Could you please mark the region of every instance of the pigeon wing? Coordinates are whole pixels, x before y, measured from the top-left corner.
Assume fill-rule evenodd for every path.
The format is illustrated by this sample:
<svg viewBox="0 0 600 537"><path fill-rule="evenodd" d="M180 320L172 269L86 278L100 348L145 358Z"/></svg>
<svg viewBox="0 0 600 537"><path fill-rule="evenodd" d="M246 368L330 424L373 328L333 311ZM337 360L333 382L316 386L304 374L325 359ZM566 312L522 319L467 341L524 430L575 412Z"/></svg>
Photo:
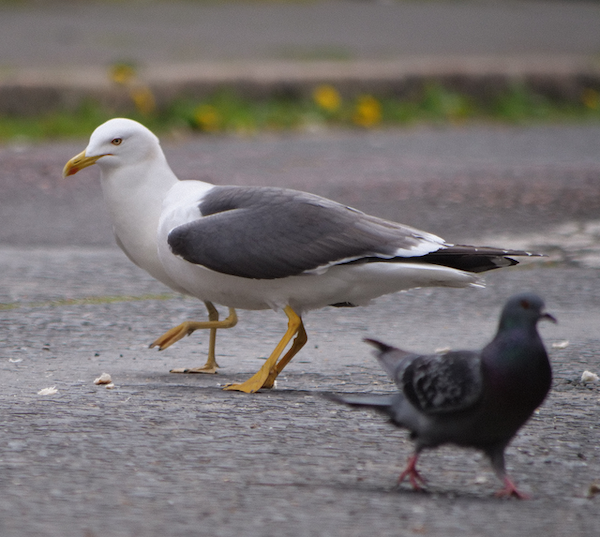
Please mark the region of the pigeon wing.
<svg viewBox="0 0 600 537"><path fill-rule="evenodd" d="M404 370L401 377L396 380L408 400L418 409L426 414L435 414L450 413L468 409L474 406L482 398L483 384L481 372L481 362L479 353L467 351L456 351L438 355L417 356L409 363Z"/></svg>

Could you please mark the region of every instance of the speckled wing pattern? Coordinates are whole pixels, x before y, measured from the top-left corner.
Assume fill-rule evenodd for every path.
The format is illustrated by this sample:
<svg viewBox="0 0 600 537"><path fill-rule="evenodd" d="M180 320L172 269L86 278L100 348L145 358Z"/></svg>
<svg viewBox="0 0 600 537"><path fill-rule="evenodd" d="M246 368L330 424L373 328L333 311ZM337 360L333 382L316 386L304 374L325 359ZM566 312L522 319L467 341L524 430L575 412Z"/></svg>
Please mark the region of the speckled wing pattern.
<svg viewBox="0 0 600 537"><path fill-rule="evenodd" d="M469 408L476 404L481 398L483 393L483 384L481 372L481 360L478 353L467 351L458 351L437 355L418 356L408 362L407 366L397 372L395 381L408 399L415 407L424 413L429 414L451 413Z"/></svg>

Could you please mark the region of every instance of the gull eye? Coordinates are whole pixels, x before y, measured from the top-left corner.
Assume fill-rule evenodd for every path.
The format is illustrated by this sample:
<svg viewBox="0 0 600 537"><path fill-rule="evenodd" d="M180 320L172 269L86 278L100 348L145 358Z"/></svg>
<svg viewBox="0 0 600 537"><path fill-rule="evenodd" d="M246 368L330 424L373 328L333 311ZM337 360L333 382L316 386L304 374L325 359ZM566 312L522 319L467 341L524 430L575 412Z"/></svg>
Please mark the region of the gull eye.
<svg viewBox="0 0 600 537"><path fill-rule="evenodd" d="M111 141L111 144L116 146L121 144L122 142L122 138L116 138Z"/></svg>

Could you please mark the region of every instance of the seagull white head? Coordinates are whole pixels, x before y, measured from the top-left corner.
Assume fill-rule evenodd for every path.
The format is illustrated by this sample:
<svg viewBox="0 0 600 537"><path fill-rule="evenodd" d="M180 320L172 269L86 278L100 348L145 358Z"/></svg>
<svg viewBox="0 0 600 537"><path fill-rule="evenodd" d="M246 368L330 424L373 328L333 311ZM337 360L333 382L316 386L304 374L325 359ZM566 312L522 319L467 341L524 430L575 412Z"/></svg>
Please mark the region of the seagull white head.
<svg viewBox="0 0 600 537"><path fill-rule="evenodd" d="M84 168L92 165L99 161L102 168L113 168L125 165L133 165L150 159L154 156L162 155L158 138L148 129L136 121L123 118L114 118L97 127L92 134L85 150L68 161L63 170L63 178L75 174Z"/></svg>

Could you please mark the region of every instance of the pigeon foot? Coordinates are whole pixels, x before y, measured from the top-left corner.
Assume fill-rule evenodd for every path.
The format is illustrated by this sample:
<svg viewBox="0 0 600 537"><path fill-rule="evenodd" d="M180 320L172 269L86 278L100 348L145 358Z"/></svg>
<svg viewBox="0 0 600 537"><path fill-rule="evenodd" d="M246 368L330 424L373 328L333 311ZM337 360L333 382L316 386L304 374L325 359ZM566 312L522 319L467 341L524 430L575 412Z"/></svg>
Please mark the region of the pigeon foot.
<svg viewBox="0 0 600 537"><path fill-rule="evenodd" d="M526 500L531 498L526 494L522 493L517 489L515 484L509 478L505 476L504 479L504 488L495 493L495 496L499 498L507 498L513 496L519 499Z"/></svg>
<svg viewBox="0 0 600 537"><path fill-rule="evenodd" d="M416 466L418 459L418 454L413 454L408 460L407 465L403 472L400 475L397 482L398 487L408 476L409 481L415 491L422 491L423 489L421 485L425 485L426 481L420 474L417 470Z"/></svg>

